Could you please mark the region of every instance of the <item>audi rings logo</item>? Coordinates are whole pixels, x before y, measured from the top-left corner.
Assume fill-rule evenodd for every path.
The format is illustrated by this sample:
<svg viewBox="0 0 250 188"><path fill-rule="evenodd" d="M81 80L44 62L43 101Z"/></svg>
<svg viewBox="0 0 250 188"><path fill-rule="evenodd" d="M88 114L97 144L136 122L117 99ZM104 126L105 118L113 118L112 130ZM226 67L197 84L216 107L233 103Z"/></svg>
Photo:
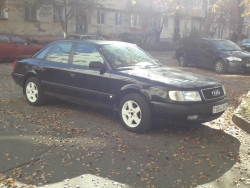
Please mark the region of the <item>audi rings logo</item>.
<svg viewBox="0 0 250 188"><path fill-rule="evenodd" d="M220 90L213 90L212 93L213 96L216 97L220 95L221 94Z"/></svg>

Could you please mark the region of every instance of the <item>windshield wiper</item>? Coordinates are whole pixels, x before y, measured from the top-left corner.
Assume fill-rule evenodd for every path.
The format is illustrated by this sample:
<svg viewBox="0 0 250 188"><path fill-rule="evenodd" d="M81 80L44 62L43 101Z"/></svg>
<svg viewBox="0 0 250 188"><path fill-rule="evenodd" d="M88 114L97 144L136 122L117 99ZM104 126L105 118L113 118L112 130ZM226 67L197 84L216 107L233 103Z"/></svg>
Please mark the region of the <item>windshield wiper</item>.
<svg viewBox="0 0 250 188"><path fill-rule="evenodd" d="M146 68L159 67L163 67L163 65L159 64L155 65L149 65L141 66L144 68L145 67Z"/></svg>
<svg viewBox="0 0 250 188"><path fill-rule="evenodd" d="M117 67L117 69L124 69L133 67L148 68L158 67L162 67L164 66L160 64L148 65L143 66L145 65L140 65L128 64L128 65L120 67Z"/></svg>

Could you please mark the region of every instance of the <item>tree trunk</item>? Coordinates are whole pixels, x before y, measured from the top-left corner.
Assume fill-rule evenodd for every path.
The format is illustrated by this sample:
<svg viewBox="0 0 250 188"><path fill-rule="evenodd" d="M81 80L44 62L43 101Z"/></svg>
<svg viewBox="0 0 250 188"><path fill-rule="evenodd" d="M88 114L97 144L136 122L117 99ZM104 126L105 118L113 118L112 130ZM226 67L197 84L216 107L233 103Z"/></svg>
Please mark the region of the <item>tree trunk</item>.
<svg viewBox="0 0 250 188"><path fill-rule="evenodd" d="M202 37L209 37L210 33L210 29L214 20L215 16L215 13L210 12L210 10L208 10L205 15L204 22L204 24L202 32Z"/></svg>
<svg viewBox="0 0 250 188"><path fill-rule="evenodd" d="M237 5L238 3L239 8L238 6L238 14L239 18L238 22L237 37L237 44L240 45L242 40L243 40L243 32L242 34L243 30L244 22L244 17L241 16L242 13L243 15L244 10L244 6L239 6L241 4L241 0L238 0Z"/></svg>
<svg viewBox="0 0 250 188"><path fill-rule="evenodd" d="M180 29L179 24L180 26L180 20L178 10L175 15L174 22L174 30L173 39L173 43L176 44L180 41Z"/></svg>
<svg viewBox="0 0 250 188"><path fill-rule="evenodd" d="M211 34L210 29L214 21L216 14L217 13L212 12L210 6L214 4L214 2L215 4L217 0L209 0L207 5L207 10L205 12L204 22L203 29L201 35L201 37L209 37Z"/></svg>
<svg viewBox="0 0 250 188"><path fill-rule="evenodd" d="M89 13L85 13L83 20L84 20L84 29L83 29L85 34L88 34L88 28L90 20L90 18L88 14Z"/></svg>
<svg viewBox="0 0 250 188"><path fill-rule="evenodd" d="M223 24L221 32L221 38L223 38L223 34L225 26L225 24Z"/></svg>

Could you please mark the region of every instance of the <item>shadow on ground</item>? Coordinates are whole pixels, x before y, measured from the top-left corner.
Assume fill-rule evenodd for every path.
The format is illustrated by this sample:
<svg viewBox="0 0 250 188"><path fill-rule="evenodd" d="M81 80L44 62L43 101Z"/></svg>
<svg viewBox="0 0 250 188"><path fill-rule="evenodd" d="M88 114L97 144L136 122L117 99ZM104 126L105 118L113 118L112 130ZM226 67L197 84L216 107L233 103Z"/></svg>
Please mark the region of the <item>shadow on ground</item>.
<svg viewBox="0 0 250 188"><path fill-rule="evenodd" d="M10 176L23 183L33 185L52 185L61 182L66 179L73 179L79 176L78 183L86 183L82 175L92 174L96 179L100 178L107 179L124 184L130 187L170 187L174 186L179 187L188 187L207 183L217 179L230 169L237 161L240 143L237 139L221 131L216 130L204 125L194 125L191 130L186 131L179 127L171 127L171 125L164 127L155 129L143 134L135 134L127 131L116 121L112 120L108 113L59 101L51 102L42 107L32 107L27 104L25 100L20 100L5 103L0 105L4 106L0 117L1 123L6 128L1 131L1 134L8 135L8 139L1 136L1 147L0 152L5 154L1 160L7 160L5 164L12 163L11 168L5 166L0 168L0 172ZM87 187L96 187L96 180L92 180L93 185L91 186L91 180ZM26 160L18 160L20 157Z"/></svg>

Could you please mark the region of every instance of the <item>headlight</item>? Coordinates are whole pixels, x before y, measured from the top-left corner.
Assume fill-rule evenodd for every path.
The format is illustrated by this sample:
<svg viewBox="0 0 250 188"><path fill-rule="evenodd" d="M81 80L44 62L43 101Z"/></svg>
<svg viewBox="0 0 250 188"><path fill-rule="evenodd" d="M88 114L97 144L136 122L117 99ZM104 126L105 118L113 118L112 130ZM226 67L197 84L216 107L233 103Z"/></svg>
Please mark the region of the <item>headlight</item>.
<svg viewBox="0 0 250 188"><path fill-rule="evenodd" d="M200 95L198 91L169 91L169 96L171 100L176 101L201 101L201 99Z"/></svg>
<svg viewBox="0 0 250 188"><path fill-rule="evenodd" d="M231 56L227 58L227 60L232 61L242 61L242 59L237 57Z"/></svg>

